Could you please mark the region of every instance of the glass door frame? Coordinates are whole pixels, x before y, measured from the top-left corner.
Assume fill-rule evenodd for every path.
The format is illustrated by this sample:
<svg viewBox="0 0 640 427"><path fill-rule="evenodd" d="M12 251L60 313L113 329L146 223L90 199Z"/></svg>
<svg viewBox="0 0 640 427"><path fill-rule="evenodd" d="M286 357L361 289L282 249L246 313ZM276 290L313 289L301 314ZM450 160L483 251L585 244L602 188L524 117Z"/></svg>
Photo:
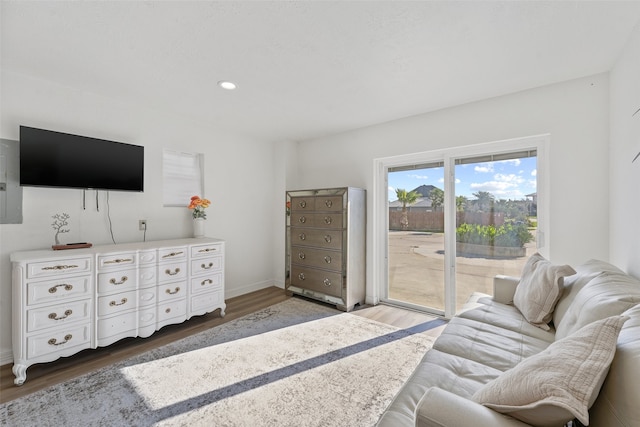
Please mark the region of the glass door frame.
<svg viewBox="0 0 640 427"><path fill-rule="evenodd" d="M530 149L537 149L537 177L538 222L537 237L538 251L547 258L551 256L549 246L549 190L548 155L551 135L546 134L485 143L374 159L372 232L373 268L372 286L373 292L372 299L375 304L382 302L391 303L438 314L450 319L455 313L456 300L455 277L455 239L449 236L455 236L455 189L454 184L455 160L489 154L497 154ZM388 261L388 230L389 226L388 191L387 177L389 168L435 162L444 162L445 172L444 192L445 196L444 204L445 210L445 243L444 276L445 308L444 312L427 310L423 307L389 300L388 295L389 276Z"/></svg>

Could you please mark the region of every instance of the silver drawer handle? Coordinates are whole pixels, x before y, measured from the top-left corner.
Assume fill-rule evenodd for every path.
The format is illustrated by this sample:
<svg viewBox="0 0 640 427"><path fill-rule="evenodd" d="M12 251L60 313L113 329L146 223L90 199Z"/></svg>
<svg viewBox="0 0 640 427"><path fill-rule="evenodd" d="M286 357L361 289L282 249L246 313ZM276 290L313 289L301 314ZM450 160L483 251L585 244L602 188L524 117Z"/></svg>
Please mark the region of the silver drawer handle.
<svg viewBox="0 0 640 427"><path fill-rule="evenodd" d="M215 251L218 249L214 248L204 248L206 249L201 249L197 252L203 252L207 253L205 252Z"/></svg>
<svg viewBox="0 0 640 427"><path fill-rule="evenodd" d="M325 203L326 207L330 208L332 205L332 201L330 200L326 200Z"/></svg>
<svg viewBox="0 0 640 427"><path fill-rule="evenodd" d="M115 278L110 279L109 283L113 284L114 285L120 285L124 283L128 280L128 277L126 276L122 276L121 281L117 282Z"/></svg>
<svg viewBox="0 0 640 427"><path fill-rule="evenodd" d="M332 260L330 256L326 256L325 255L324 260L327 264L330 264Z"/></svg>
<svg viewBox="0 0 640 427"><path fill-rule="evenodd" d="M48 292L51 293L56 293L58 287L64 287L65 292L66 291L69 291L73 289L73 286L70 284L58 284L60 285L56 285L48 289Z"/></svg>
<svg viewBox="0 0 640 427"><path fill-rule="evenodd" d="M300 201L298 204L301 208L305 208L307 204L306 201L302 200L304 201Z"/></svg>
<svg viewBox="0 0 640 427"><path fill-rule="evenodd" d="M127 300L127 298L122 298L120 303L118 303L115 301L110 301L109 306L115 307L113 306L118 306L126 304Z"/></svg>
<svg viewBox="0 0 640 427"><path fill-rule="evenodd" d="M169 290L171 289L166 289L166 293L171 295L176 294L180 291L180 287L176 287L174 291Z"/></svg>
<svg viewBox="0 0 640 427"><path fill-rule="evenodd" d="M49 341L48 339L48 344L58 346L58 345L62 345L68 342L72 339L72 335L71 334L67 334L68 335L65 335L64 340L65 341L58 343L56 338L51 338Z"/></svg>
<svg viewBox="0 0 640 427"><path fill-rule="evenodd" d="M323 282L325 286L329 287L330 285L331 287L331 281L327 278L325 278Z"/></svg>
<svg viewBox="0 0 640 427"><path fill-rule="evenodd" d="M306 241L306 235L303 233L302 232L299 236L299 239L304 241L305 239Z"/></svg>
<svg viewBox="0 0 640 427"><path fill-rule="evenodd" d="M180 272L180 268L175 268L174 272L170 272L172 271L170 269L166 269L165 272L166 274L171 276L176 275Z"/></svg>
<svg viewBox="0 0 640 427"><path fill-rule="evenodd" d="M306 223L306 218L305 216L301 216L299 219L299 222L302 223Z"/></svg>
<svg viewBox="0 0 640 427"><path fill-rule="evenodd" d="M167 308L165 311L165 313L170 313L171 312L171 308Z"/></svg>
<svg viewBox="0 0 640 427"><path fill-rule="evenodd" d="M72 314L72 310L69 309L64 312L64 316L58 317L57 313L50 313L48 316L49 319L54 320L62 320L68 317Z"/></svg>
<svg viewBox="0 0 640 427"><path fill-rule="evenodd" d="M299 273L298 278L301 280L305 280L305 276L304 273Z"/></svg>
<svg viewBox="0 0 640 427"><path fill-rule="evenodd" d="M212 284L213 282L213 280L211 279L206 279L201 282L201 286L205 286L208 282L208 284Z"/></svg>
<svg viewBox="0 0 640 427"><path fill-rule="evenodd" d="M327 224L328 225L332 223L332 218L328 216L325 216L324 219L325 224Z"/></svg>
<svg viewBox="0 0 640 427"><path fill-rule="evenodd" d="M134 261L130 258L126 258L128 259L117 259L105 261L105 264L121 263L126 262L130 262Z"/></svg>
<svg viewBox="0 0 640 427"><path fill-rule="evenodd" d="M162 256L162 258L176 257L175 256L183 254L183 252L181 251L177 252L172 252Z"/></svg>
<svg viewBox="0 0 640 427"><path fill-rule="evenodd" d="M214 265L211 261L208 265L202 264L201 263L201 268L204 269L211 269Z"/></svg>
<svg viewBox="0 0 640 427"><path fill-rule="evenodd" d="M302 260L306 258L306 256L303 252L299 252L298 256L300 260L301 258Z"/></svg>
<svg viewBox="0 0 640 427"><path fill-rule="evenodd" d="M330 243L332 239L330 235L325 235L324 238L325 242Z"/></svg>
<svg viewBox="0 0 640 427"><path fill-rule="evenodd" d="M78 265L58 265L54 266L50 266L41 268L43 270L62 270L74 268L78 268Z"/></svg>

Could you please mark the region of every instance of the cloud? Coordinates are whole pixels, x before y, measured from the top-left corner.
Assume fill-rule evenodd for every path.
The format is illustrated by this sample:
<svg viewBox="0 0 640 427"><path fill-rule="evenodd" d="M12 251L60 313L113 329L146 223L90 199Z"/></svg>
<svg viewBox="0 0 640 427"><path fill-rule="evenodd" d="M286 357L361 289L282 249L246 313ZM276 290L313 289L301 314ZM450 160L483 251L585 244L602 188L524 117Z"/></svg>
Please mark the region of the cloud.
<svg viewBox="0 0 640 427"><path fill-rule="evenodd" d="M494 171L493 167L493 163L486 163L481 165L477 165L474 167L474 171L481 173L490 173Z"/></svg>
<svg viewBox="0 0 640 427"><path fill-rule="evenodd" d="M520 199L524 197L524 194L519 186L527 181L520 176L515 174L504 174L498 173L494 175L494 180L470 184L470 189L475 192L480 191L484 191L492 193L496 198L509 199Z"/></svg>
<svg viewBox="0 0 640 427"><path fill-rule="evenodd" d="M533 169L531 172L531 176L537 176L537 169Z"/></svg>
<svg viewBox="0 0 640 427"><path fill-rule="evenodd" d="M429 176L423 175L412 174L408 176L410 178L423 180L427 180Z"/></svg>

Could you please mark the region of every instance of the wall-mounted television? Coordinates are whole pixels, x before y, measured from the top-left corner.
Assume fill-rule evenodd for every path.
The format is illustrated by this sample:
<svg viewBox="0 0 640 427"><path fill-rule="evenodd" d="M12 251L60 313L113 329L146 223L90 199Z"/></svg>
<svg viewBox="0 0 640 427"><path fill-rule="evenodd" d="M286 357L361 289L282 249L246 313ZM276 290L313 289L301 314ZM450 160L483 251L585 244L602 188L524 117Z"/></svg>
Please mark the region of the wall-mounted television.
<svg viewBox="0 0 640 427"><path fill-rule="evenodd" d="M20 126L20 185L69 188L129 191L143 192L144 155L144 147L135 145L24 126Z"/></svg>

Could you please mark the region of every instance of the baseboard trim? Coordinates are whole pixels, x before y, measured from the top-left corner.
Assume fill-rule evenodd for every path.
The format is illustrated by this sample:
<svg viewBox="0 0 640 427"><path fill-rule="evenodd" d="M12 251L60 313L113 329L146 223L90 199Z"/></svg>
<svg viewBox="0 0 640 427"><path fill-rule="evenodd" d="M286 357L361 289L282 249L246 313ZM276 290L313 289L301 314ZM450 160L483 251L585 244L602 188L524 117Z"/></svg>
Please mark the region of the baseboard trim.
<svg viewBox="0 0 640 427"><path fill-rule="evenodd" d="M11 364L13 363L13 355L12 350L8 350L4 351L0 351L0 365Z"/></svg>
<svg viewBox="0 0 640 427"><path fill-rule="evenodd" d="M230 289L225 287L225 299L228 299L246 294L252 292L264 289L270 287L274 286L283 287L278 285L274 280L267 280L258 282L247 285L237 288Z"/></svg>

